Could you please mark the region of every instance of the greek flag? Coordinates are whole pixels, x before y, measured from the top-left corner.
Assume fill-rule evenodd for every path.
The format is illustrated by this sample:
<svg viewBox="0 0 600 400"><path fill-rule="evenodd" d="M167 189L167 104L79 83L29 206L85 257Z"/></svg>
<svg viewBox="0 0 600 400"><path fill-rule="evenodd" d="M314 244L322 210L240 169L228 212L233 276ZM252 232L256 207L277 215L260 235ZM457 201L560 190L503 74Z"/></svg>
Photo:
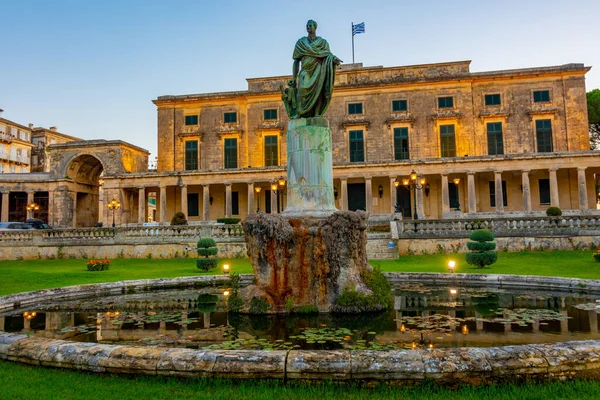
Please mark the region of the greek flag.
<svg viewBox="0 0 600 400"><path fill-rule="evenodd" d="M365 33L365 23L363 22L360 23L352 26L352 34L353 36L357 34Z"/></svg>

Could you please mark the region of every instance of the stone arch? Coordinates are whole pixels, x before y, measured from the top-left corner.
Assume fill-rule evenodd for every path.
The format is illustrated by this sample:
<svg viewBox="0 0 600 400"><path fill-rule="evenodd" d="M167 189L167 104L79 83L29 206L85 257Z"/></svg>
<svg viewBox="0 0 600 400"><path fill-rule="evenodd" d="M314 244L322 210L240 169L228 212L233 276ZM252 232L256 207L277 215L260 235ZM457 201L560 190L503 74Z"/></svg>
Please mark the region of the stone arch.
<svg viewBox="0 0 600 400"><path fill-rule="evenodd" d="M65 173L65 178L69 178L78 183L97 185L101 175L106 169L104 164L100 158L88 153L80 153L75 155L66 163L67 167Z"/></svg>

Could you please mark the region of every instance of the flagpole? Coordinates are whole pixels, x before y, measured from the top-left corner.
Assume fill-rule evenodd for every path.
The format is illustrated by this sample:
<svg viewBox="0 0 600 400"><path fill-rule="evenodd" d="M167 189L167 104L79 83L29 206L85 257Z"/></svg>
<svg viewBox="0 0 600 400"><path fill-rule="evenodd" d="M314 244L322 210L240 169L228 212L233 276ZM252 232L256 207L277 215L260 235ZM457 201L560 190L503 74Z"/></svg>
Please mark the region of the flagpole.
<svg viewBox="0 0 600 400"><path fill-rule="evenodd" d="M351 25L352 43L352 63L354 64L354 32L354 26L352 22L351 21Z"/></svg>

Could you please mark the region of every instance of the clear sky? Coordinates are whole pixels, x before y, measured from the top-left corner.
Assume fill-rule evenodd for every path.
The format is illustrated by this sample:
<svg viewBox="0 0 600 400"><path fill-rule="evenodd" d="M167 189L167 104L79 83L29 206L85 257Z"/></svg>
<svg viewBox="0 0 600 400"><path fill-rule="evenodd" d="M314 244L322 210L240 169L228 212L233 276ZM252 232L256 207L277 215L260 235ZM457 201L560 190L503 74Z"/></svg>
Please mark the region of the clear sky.
<svg viewBox="0 0 600 400"><path fill-rule="evenodd" d="M600 87L600 55L598 27L600 0L502 0L416 1L400 0L290 1L250 0L172 1L160 0L0 0L0 51L3 55L0 65L0 108L5 110L3 117L25 125L57 126L61 132L86 139L121 139L149 150L155 157L157 148L156 109L151 100L161 95L246 90L245 78L291 74L294 41L305 34L305 22L311 18L318 22L318 35L327 39L334 54L347 63L352 61L350 23L366 22L366 33L355 37L355 60L366 65L396 66L472 59L471 71L482 71L579 63L594 67L587 75L587 91Z"/></svg>

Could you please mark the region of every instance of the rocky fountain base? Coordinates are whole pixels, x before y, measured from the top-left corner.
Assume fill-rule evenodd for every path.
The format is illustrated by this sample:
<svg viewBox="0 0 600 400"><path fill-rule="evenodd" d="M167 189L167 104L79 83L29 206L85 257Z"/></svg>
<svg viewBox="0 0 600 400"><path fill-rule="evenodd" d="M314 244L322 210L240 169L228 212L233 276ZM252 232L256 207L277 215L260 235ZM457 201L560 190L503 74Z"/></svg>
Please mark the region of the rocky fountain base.
<svg viewBox="0 0 600 400"><path fill-rule="evenodd" d="M336 311L336 301L345 289L368 295L373 294L365 284L363 278L365 272L370 270L366 255L366 238L367 217L363 211L351 212L346 211L335 213L325 218L291 218L283 216L260 213L250 215L244 223L244 229L248 255L253 266L256 283L241 290L239 294L244 304L239 312L254 312L251 308L257 304L263 304L262 312L274 313L313 309L321 312Z"/></svg>

